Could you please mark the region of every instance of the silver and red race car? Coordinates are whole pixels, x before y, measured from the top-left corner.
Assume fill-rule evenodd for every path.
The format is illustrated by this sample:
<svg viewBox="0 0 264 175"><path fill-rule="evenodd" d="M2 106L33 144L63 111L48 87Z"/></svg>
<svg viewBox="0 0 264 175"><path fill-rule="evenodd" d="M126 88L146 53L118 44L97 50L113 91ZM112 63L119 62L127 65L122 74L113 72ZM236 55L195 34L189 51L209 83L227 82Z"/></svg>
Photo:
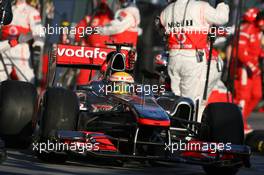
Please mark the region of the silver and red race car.
<svg viewBox="0 0 264 175"><path fill-rule="evenodd" d="M33 149L40 159L50 160L58 158L62 161L66 161L68 153L73 153L85 156L115 160L121 162L129 160L147 161L151 163L160 162L171 162L201 165L208 174L235 174L243 166L250 167L250 148L244 144L243 122L240 110L236 105L227 103L216 103L208 105L204 112L202 122L197 122L198 104L187 98L176 96L169 92L164 92L158 88L155 93L146 85L134 83L129 86L133 88L142 87L141 91L134 91L127 93L113 93L107 89L114 84L108 78L115 73L126 71L126 55L127 51L122 48L131 46L128 44L108 44L117 49L101 49L88 47L61 45L54 47L50 55L49 64L48 86L37 99L36 92L31 84L10 81L6 81L1 84L1 94L5 98L1 98L0 107L5 109L0 116L0 134L4 136L9 135L17 135L16 140L21 142L27 140L28 131L33 128L34 136ZM77 86L72 89L63 88L56 82L60 67L98 70L97 78L86 85ZM100 59L105 55L105 59L102 70L102 65L92 64L88 59Z"/></svg>

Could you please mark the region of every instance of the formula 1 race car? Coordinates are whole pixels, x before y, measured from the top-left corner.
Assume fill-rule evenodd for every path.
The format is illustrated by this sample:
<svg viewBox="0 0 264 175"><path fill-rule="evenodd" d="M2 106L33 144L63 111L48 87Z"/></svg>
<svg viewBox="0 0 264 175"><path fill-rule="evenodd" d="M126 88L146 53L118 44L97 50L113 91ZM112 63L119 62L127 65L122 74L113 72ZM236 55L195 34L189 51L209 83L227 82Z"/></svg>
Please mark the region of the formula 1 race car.
<svg viewBox="0 0 264 175"><path fill-rule="evenodd" d="M108 44L116 47L116 50L96 50L86 47L61 45L57 45L50 54L49 67L48 87L40 96L36 105L29 106L30 112L34 111L33 118L30 122L35 130L34 135L33 150L37 152L37 156L41 159L48 160L59 156L61 161L66 160L68 153L72 153L99 158L112 159L122 162L128 160L147 161L152 164L156 162L171 162L201 165L208 174L235 174L241 166L250 167L250 148L244 145L243 121L240 110L235 104L217 103L208 105L204 112L202 122L197 122L197 103L187 98L176 96L169 92L163 91L163 86L151 87L135 83L132 76L126 73L126 59L121 48L130 46L126 44ZM96 79L85 85L79 86L72 90L60 87L56 82L57 67L77 68L98 70L99 74ZM105 54L106 51L107 55L102 71L102 65L91 64L87 61L89 53L92 57ZM20 103L16 103L16 106L29 104L36 99L29 85L22 90L32 93ZM16 117L21 121L23 116L21 111L9 118ZM16 123L16 132L21 131L21 123ZM10 81L4 83L10 85Z"/></svg>

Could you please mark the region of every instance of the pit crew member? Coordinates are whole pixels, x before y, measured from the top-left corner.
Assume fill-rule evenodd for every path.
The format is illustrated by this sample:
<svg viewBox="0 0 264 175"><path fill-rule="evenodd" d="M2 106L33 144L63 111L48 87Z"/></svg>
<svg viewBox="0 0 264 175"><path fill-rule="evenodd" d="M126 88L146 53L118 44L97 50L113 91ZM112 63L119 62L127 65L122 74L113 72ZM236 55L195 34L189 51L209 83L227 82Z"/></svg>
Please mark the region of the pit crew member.
<svg viewBox="0 0 264 175"><path fill-rule="evenodd" d="M115 14L114 21L113 19L110 23L99 29L99 32L103 35L107 35L111 37L111 41L113 41L116 43L132 43L135 48L136 48L137 43L138 35L140 20L140 15L139 10L136 6L133 0L120 0L121 5L121 9L118 10Z"/></svg>
<svg viewBox="0 0 264 175"><path fill-rule="evenodd" d="M259 66L259 62L260 56L263 51L261 47L261 41L262 33L264 30L264 11L258 12L258 9L253 8L247 11L244 16L244 22L241 26L238 48L235 48L235 53L238 53L237 58L238 58L237 62L237 66L235 74L236 75L235 84L235 101L242 109L244 124L244 132L247 134L252 131L251 127L248 125L247 120L253 110L258 104L262 97L262 90L261 71Z"/></svg>
<svg viewBox="0 0 264 175"><path fill-rule="evenodd" d="M77 27L76 25L77 31L82 31L79 29L90 27L92 27L94 31L96 27L103 26L107 24L111 21L113 20L113 13L112 11L105 0L101 0L101 2L98 2L98 6L95 10L94 14L85 16L85 18L80 21L77 25ZM75 41L82 45L94 47L106 47L105 44L105 42L109 42L110 41L110 37L106 35L93 34L89 35L84 35L83 37L83 33L77 33L75 37Z"/></svg>
<svg viewBox="0 0 264 175"><path fill-rule="evenodd" d="M79 22L79 23L76 27L78 32L88 27L92 27L93 30L96 30L97 27L106 25L108 23L113 20L113 13L107 4L106 0L102 0L102 1L98 3L98 6L95 11L94 15L89 15ZM81 45L85 46L98 47L106 47L105 44L106 42L110 42L110 36L106 35L101 35L96 33L89 35L83 35L83 33L77 33L75 37L75 41ZM90 74L95 71L92 71L84 69L81 69L77 77L77 82L76 80L77 85L84 85L88 83L89 82ZM103 64L101 63L96 63L99 64ZM93 61L97 61L99 60L95 60Z"/></svg>
<svg viewBox="0 0 264 175"><path fill-rule="evenodd" d="M168 39L169 55L170 59L168 67L168 72L171 79L171 88L175 95L188 97L194 100L199 99L200 103L201 104L206 76L206 50L208 50L208 44L207 40L209 31L210 26L214 24L217 25L222 25L228 22L229 18L229 6L222 0L218 4L216 8L213 8L208 2L191 0L180 0L170 4L163 10L160 16L160 20L161 24L165 29ZM200 105L198 118L198 122L200 122L204 106Z"/></svg>
<svg viewBox="0 0 264 175"><path fill-rule="evenodd" d="M27 4L26 0L17 0L15 4L12 8L13 14L13 20L10 25L4 26L2 27L1 40L6 40L5 44L1 43L0 48L3 49L1 52L5 66L6 64L7 71L1 63L0 66L0 77L1 81L5 80L8 78L7 74L11 74L12 66L15 68L18 79L22 81L28 81L33 82L34 76L33 70L30 65L30 52L28 43L18 43L18 39L20 35L27 35L31 34L34 40L33 49L38 51L42 49L44 45L44 31L41 22L41 18L39 12L31 6Z"/></svg>

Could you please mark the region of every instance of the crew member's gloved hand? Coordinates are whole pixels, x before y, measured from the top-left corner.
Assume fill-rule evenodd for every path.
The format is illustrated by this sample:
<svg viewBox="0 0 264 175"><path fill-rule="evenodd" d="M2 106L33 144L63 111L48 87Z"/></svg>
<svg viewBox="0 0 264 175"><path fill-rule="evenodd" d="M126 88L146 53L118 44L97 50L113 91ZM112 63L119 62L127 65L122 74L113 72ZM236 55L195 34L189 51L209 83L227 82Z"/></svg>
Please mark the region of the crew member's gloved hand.
<svg viewBox="0 0 264 175"><path fill-rule="evenodd" d="M257 65L254 64L250 62L249 61L246 65L249 72L249 75L252 76L260 75L261 73L261 72Z"/></svg>

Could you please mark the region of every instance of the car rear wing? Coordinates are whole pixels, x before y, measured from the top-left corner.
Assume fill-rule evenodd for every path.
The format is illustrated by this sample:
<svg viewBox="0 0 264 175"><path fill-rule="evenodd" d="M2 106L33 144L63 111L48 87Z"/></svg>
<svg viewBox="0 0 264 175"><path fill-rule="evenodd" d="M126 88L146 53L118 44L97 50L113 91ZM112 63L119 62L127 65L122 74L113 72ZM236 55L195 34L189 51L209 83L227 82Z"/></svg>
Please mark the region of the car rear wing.
<svg viewBox="0 0 264 175"><path fill-rule="evenodd" d="M108 48L88 47L79 46L67 45L58 44L58 45L53 46L52 55L53 58L56 63L57 67L69 67L73 68L90 69L100 69L101 64L103 63L109 53L115 51L114 49Z"/></svg>
<svg viewBox="0 0 264 175"><path fill-rule="evenodd" d="M66 45L60 44L56 44L51 47L52 48L49 53L48 74L47 81L48 79L48 86L52 86L56 75L56 68L59 67L74 68L79 69L100 70L101 66L104 62L106 59L108 54L116 50L115 49L109 48L88 47L82 46ZM127 51L121 51L126 55Z"/></svg>

